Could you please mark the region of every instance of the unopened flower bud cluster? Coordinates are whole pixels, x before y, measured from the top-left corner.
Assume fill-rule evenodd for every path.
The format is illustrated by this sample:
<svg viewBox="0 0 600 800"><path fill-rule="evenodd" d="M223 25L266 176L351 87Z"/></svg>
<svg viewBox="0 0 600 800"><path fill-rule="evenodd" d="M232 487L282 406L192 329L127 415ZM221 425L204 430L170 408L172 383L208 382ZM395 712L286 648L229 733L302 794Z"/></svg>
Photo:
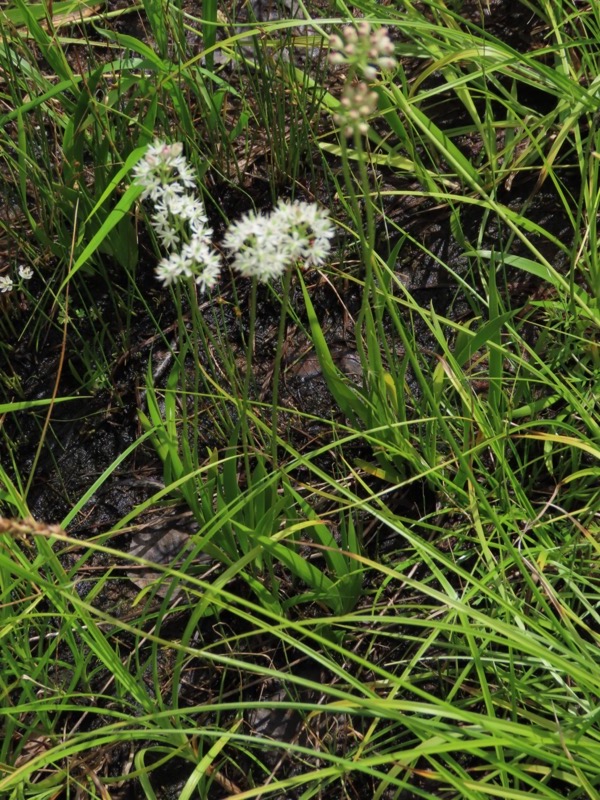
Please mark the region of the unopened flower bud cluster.
<svg viewBox="0 0 600 800"><path fill-rule="evenodd" d="M341 109L334 116L334 122L339 125L346 137L352 136L355 131L363 135L368 132L368 124L367 119L377 110L377 94L369 88L364 81L357 84L346 84L344 88L341 103Z"/></svg>
<svg viewBox="0 0 600 800"><path fill-rule="evenodd" d="M4 275L0 276L0 293L10 293L16 286L24 281L29 281L33 276L33 272L32 268L24 265L20 265L17 270L18 274L18 280L16 281L8 275Z"/></svg>
<svg viewBox="0 0 600 800"><path fill-rule="evenodd" d="M180 280L193 278L202 292L213 289L218 281L221 269L221 257L212 244L212 230L208 227L204 205L195 195L185 190L196 186L194 174L187 163L179 143L170 145L155 141L134 169L135 181L143 187L142 198L148 197L155 203L151 221L163 246L172 252L159 263L156 276L167 286ZM322 265L329 253L334 230L326 211L311 203L280 201L270 214L248 213L228 227L223 243L224 249L233 257L232 266L241 274L264 282L279 277L291 265L299 263L306 267Z"/></svg>
<svg viewBox="0 0 600 800"><path fill-rule="evenodd" d="M377 93L369 89L365 82L354 83L353 78L356 73L361 74L368 82L376 79L380 70L389 71L397 65L394 55L394 45L389 37L387 28L372 29L368 20L359 20L355 26L347 26L342 29L342 36L335 35L331 36L329 42L331 50L329 57L330 63L337 65L342 64L350 67L350 73L343 92L340 109L334 116L334 120L340 127L344 136L349 137L356 133L364 135L368 132L368 119L377 109Z"/></svg>
<svg viewBox="0 0 600 800"><path fill-rule="evenodd" d="M366 20L359 20L355 26L347 26L343 28L341 37L337 35L331 36L329 42L332 51L328 57L331 64L344 64L353 67L362 74L366 80L375 80L379 70L388 71L394 69L397 64L394 54L394 45L389 37L387 28L372 29L370 23Z"/></svg>

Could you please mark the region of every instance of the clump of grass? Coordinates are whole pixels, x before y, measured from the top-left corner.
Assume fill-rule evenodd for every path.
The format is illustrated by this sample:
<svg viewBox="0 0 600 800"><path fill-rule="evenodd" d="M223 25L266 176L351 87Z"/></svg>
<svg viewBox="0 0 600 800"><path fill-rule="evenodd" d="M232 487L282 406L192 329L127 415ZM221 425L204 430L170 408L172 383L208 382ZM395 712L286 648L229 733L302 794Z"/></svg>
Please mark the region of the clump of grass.
<svg viewBox="0 0 600 800"><path fill-rule="evenodd" d="M596 699L600 685L596 573L599 503L597 184L595 15L566 4L530 8L546 31L543 46L521 54L490 32L494 18L469 19L434 2L424 10L360 0L356 20L343 2L335 2L336 19L255 20L234 29L206 2L202 21L162 4L143 4L157 47L111 28L110 16L81 20L76 43L92 56L91 21L109 46L107 62L74 72L62 30L20 2L5 15L0 63L7 76L1 173L35 242L30 321L22 326L35 343L57 324L66 346L78 334L68 311L74 306L90 314L92 345L104 351L107 375L121 341L92 318L91 280L104 285L130 340L136 314L146 314L174 364L162 385L148 369L139 418L143 431L86 489L57 527L28 519L28 476L15 456L0 469L2 662L2 793L42 798L76 790L100 797L135 779L146 797L156 797L161 767L182 774L179 796L402 797L597 797L600 784ZM242 249L259 247L267 214L285 187L304 209L315 186L337 227L340 264L314 258L308 273L291 265L269 286L240 289L240 277L225 268L221 295L198 295L193 279L167 289L174 340L165 337L139 270L160 262L161 230L137 235L146 222L138 185L122 188L154 136L181 143L195 170L216 246L231 254L234 216L217 204L219 180L245 181L240 164L252 151L251 120L272 125L267 204L244 217ZM303 418L327 431L327 443L301 445L287 435L279 379L288 317L309 337L336 409L327 420L308 409ZM151 442L162 465L163 486L102 533L83 539L67 532L75 519L132 453ZM122 542L151 511L175 504L193 512L186 543L165 565L126 552ZM315 287L319 281L360 296L348 329L362 367L360 380L339 371ZM276 368L270 393L261 392L253 375L262 290L279 313L271 336ZM298 31L331 45L341 80L277 57L278 48L292 54ZM404 273L418 257L449 287L450 302L423 303ZM57 405L70 408L56 381L46 400L6 399L0 411L11 419L43 406L42 444ZM434 253L415 220L414 207L441 220L449 247ZM150 568L154 574L139 591L123 575ZM17 292L2 298L13 304L6 339L16 336ZM217 444L202 442L200 420L209 414ZM214 56L219 47L240 69L227 72ZM280 714L291 724L285 737L268 724ZM190 53L186 35L205 37L201 54ZM99 378L73 370L85 392ZM543 218L544 197L561 223ZM109 601L114 582L121 587L121 602Z"/></svg>

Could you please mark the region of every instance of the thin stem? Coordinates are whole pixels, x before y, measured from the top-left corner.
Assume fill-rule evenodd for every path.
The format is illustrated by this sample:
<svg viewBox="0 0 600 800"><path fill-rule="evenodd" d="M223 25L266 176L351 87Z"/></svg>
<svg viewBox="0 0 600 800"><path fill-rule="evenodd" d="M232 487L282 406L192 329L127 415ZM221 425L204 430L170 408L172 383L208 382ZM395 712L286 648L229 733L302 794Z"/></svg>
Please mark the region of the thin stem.
<svg viewBox="0 0 600 800"><path fill-rule="evenodd" d="M277 343L277 347L273 372L272 415L272 440L271 445L273 470L277 469L278 462L277 449L279 409L278 408L278 399L282 358L282 352L286 329L287 315L292 272L292 269L287 269L284 275L283 285L282 310L279 325Z"/></svg>
<svg viewBox="0 0 600 800"><path fill-rule="evenodd" d="M248 338L246 346L246 363L243 388L241 415L240 422L242 437L242 443L247 485L251 486L251 468L249 455L250 447L250 434L249 427L247 423L249 416L248 412L250 404L249 402L255 341L256 311L257 287L257 278L252 279L250 302L250 318L249 323Z"/></svg>

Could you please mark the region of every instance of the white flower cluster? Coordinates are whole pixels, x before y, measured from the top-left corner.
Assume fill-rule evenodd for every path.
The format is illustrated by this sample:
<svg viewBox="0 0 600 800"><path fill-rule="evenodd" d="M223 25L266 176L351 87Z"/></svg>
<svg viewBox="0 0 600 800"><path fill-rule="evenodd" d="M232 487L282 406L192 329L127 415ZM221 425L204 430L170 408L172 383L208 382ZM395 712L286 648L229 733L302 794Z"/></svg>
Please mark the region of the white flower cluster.
<svg viewBox="0 0 600 800"><path fill-rule="evenodd" d="M245 277L255 277L264 282L281 276L288 267L295 263L302 263L306 268L323 264L330 251L334 230L327 211L319 209L315 204L297 201L293 202L280 200L273 211L266 215L250 212L230 225L223 242L225 249L234 256L232 266Z"/></svg>
<svg viewBox="0 0 600 800"><path fill-rule="evenodd" d="M144 156L134 169L134 176L137 183L143 187L142 198L148 197L155 203L151 222L163 246L172 252L160 262L156 270L157 277L167 286L181 279L193 277L201 291L212 289L218 281L221 265L219 256L211 244L212 231L207 225L207 218L203 203L188 189L195 190L196 186L195 174L182 152L182 143L167 144L157 140L148 147Z"/></svg>
<svg viewBox="0 0 600 800"><path fill-rule="evenodd" d="M10 293L15 287L15 282L11 276L4 275L0 277L0 293ZM33 272L32 268L21 264L18 269L19 282L30 280L33 276Z"/></svg>
<svg viewBox="0 0 600 800"><path fill-rule="evenodd" d="M208 226L203 203L185 189L195 187L195 178L183 155L181 143L170 145L155 141L134 169L135 181L143 187L142 198L151 197L155 207L151 220L161 242L171 253L160 261L156 271L158 278L167 286L181 279L193 277L202 292L212 289L217 283L221 268L221 258L212 245L212 231ZM223 246L233 258L232 266L245 277L256 278L263 282L279 277L291 264L301 263L306 267L321 265L329 254L334 231L327 212L310 203L280 201L270 214L249 213L230 225L225 235Z"/></svg>
<svg viewBox="0 0 600 800"><path fill-rule="evenodd" d="M332 51L328 57L331 64L345 64L354 67L361 72L366 80L374 80L377 76L378 70L393 70L397 64L394 54L394 45L389 37L387 28L372 29L370 23L365 19L357 21L356 27L347 25L342 31L342 37L335 35L331 36L329 42Z"/></svg>

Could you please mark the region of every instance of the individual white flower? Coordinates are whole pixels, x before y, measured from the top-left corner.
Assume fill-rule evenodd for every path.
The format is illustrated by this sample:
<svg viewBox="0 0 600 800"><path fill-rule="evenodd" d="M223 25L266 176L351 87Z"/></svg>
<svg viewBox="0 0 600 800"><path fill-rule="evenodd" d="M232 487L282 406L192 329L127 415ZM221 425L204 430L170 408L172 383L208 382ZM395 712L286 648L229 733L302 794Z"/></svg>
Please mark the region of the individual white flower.
<svg viewBox="0 0 600 800"><path fill-rule="evenodd" d="M175 191L171 191L161 194L161 198L155 205L155 209L160 212L175 217L180 217L188 199L187 195L180 194L178 190L183 188L177 183L170 185L169 190L175 188Z"/></svg>
<svg viewBox="0 0 600 800"><path fill-rule="evenodd" d="M205 224L205 220L201 218L193 218L188 221L190 230L193 235L197 235L201 236L206 239L210 239L213 234L213 229L209 227Z"/></svg>
<svg viewBox="0 0 600 800"><path fill-rule="evenodd" d="M178 231L174 228L168 225L164 226L155 226L157 234L163 246L168 249L173 249L177 247L181 244L181 237Z"/></svg>
<svg viewBox="0 0 600 800"><path fill-rule="evenodd" d="M172 223L169 212L165 205L161 203L157 203L154 208L155 208L154 212L151 218L152 226L157 230L167 227L170 227Z"/></svg>
<svg viewBox="0 0 600 800"><path fill-rule="evenodd" d="M210 249L204 260L202 270L195 276L195 281L201 292L205 293L215 287L219 279L221 268L221 261L220 257L216 251Z"/></svg>
<svg viewBox="0 0 600 800"><path fill-rule="evenodd" d="M188 188L194 188L196 185L196 178L194 170L189 166L184 159L184 162L178 166L179 181Z"/></svg>
<svg viewBox="0 0 600 800"><path fill-rule="evenodd" d="M18 268L18 274L21 279L26 281L30 280L33 276L33 270L31 267L24 265L20 265Z"/></svg>
<svg viewBox="0 0 600 800"><path fill-rule="evenodd" d="M143 180L150 174L154 172L155 168L149 161L147 153L146 151L146 155L137 162L133 168L133 173L136 180Z"/></svg>
<svg viewBox="0 0 600 800"><path fill-rule="evenodd" d="M183 257L180 253L173 253L169 256L162 259L156 269L156 275L158 279L162 281L165 286L168 286L183 278L192 277L192 271L189 261Z"/></svg>
<svg viewBox="0 0 600 800"><path fill-rule="evenodd" d="M14 287L14 283L12 279L8 276L0 276L0 293L8 293L12 291Z"/></svg>
<svg viewBox="0 0 600 800"><path fill-rule="evenodd" d="M145 200L148 196L154 199L158 196L162 186L162 182L161 177L149 169L142 172L138 170L135 174L135 179L137 184L143 187L141 198Z"/></svg>
<svg viewBox="0 0 600 800"><path fill-rule="evenodd" d="M322 266L326 262L331 250L331 244L327 240L315 238L306 249L304 254L305 262L304 264L305 268L316 267Z"/></svg>

